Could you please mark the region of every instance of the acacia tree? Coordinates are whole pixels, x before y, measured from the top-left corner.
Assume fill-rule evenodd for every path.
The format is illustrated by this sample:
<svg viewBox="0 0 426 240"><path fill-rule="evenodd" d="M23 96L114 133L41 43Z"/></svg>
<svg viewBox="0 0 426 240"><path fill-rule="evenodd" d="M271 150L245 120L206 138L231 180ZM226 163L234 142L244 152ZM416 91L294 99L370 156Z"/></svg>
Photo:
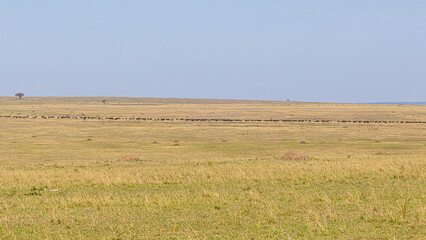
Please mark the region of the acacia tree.
<svg viewBox="0 0 426 240"><path fill-rule="evenodd" d="M15 96L19 97L21 100L23 95L24 97L24 93L23 93L19 92L21 93L16 93Z"/></svg>

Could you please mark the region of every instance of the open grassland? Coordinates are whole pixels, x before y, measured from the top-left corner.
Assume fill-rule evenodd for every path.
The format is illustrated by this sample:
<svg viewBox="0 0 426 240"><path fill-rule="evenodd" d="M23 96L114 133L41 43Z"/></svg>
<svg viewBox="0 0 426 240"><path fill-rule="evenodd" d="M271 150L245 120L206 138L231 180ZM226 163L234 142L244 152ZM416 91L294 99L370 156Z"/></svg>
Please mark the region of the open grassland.
<svg viewBox="0 0 426 240"><path fill-rule="evenodd" d="M24 98L20 100L16 98L0 98L0 116L95 116L124 118L116 121L102 119L16 118L0 118L0 239L424 239L426 235L426 123L277 122L233 122L139 121L123 119L133 117L174 119L178 118L273 119L392 121L426 121L426 106L375 105L219 100L129 98ZM282 158L287 152L296 151L310 157L305 160L293 160Z"/></svg>
<svg viewBox="0 0 426 240"><path fill-rule="evenodd" d="M273 119L342 120L364 120L395 121L426 121L426 113L425 106L413 105L378 105L317 103L262 101L228 100L188 99L135 98L87 98L81 97L69 98L53 97L49 98L31 97L25 97L21 100L8 97L0 97L0 115L37 116L64 116L79 117L83 116L100 117L178 118L218 118L241 119L260 119L264 120ZM105 105L102 100L107 100Z"/></svg>

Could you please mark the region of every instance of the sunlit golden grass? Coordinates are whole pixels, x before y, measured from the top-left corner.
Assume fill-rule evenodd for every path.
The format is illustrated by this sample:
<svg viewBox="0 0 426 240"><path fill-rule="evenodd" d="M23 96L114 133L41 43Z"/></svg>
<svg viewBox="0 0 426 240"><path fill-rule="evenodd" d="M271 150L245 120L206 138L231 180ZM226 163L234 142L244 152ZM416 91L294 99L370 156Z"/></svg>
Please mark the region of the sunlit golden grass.
<svg viewBox="0 0 426 240"><path fill-rule="evenodd" d="M243 119L307 119L314 120L318 119L337 120L373 120L388 121L392 120L399 121L426 121L425 106L408 105L346 104L267 101L223 100L191 99L132 98L98 98L30 97L25 97L21 99L9 97L0 97L0 115L49 116L72 116L133 117L144 117L159 118L163 117L174 118L220 118ZM106 104L101 103L103 99L107 100Z"/></svg>
<svg viewBox="0 0 426 240"><path fill-rule="evenodd" d="M426 124L369 123L201 122L56 119L20 119L0 118L0 239L258 239L423 239L426 234L425 206L426 202ZM164 99L109 99L104 106L100 98L25 98L21 99L0 98L0 114L23 115L51 114L57 116L67 113L108 116L130 116L143 113L155 117L187 116L192 117L266 119L291 116L297 119L357 119L386 120L386 116L394 120L425 120L425 106L385 106L297 103ZM294 150L309 157L303 160L291 160L281 157Z"/></svg>

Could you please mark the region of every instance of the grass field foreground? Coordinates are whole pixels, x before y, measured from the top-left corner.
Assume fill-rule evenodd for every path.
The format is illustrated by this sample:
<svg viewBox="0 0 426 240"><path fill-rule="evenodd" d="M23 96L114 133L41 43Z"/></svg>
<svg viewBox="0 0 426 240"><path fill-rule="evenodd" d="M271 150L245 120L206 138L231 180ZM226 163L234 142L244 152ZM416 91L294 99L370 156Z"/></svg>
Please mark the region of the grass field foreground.
<svg viewBox="0 0 426 240"><path fill-rule="evenodd" d="M264 122L211 122L108 120L17 118L0 118L0 239L424 239L426 226L425 206L426 202L426 123ZM21 100L14 98L0 98L0 115L17 116L82 116L174 118L280 119L398 121L426 121L426 106L393 106L377 105L217 100L124 98L108 98L104 105L101 98L25 98ZM295 151L305 155L306 160L294 160L283 158L286 153Z"/></svg>

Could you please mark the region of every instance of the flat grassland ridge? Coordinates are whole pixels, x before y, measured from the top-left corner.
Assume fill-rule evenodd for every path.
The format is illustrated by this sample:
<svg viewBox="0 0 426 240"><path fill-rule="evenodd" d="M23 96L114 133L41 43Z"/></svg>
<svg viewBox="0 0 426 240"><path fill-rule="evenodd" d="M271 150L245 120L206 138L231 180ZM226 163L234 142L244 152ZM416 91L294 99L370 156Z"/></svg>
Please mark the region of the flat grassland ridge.
<svg viewBox="0 0 426 240"><path fill-rule="evenodd" d="M426 106L412 105L344 104L265 101L140 98L57 98L27 97L19 98L0 97L0 239L266 239L424 239L426 226L425 206L426 202Z"/></svg>

